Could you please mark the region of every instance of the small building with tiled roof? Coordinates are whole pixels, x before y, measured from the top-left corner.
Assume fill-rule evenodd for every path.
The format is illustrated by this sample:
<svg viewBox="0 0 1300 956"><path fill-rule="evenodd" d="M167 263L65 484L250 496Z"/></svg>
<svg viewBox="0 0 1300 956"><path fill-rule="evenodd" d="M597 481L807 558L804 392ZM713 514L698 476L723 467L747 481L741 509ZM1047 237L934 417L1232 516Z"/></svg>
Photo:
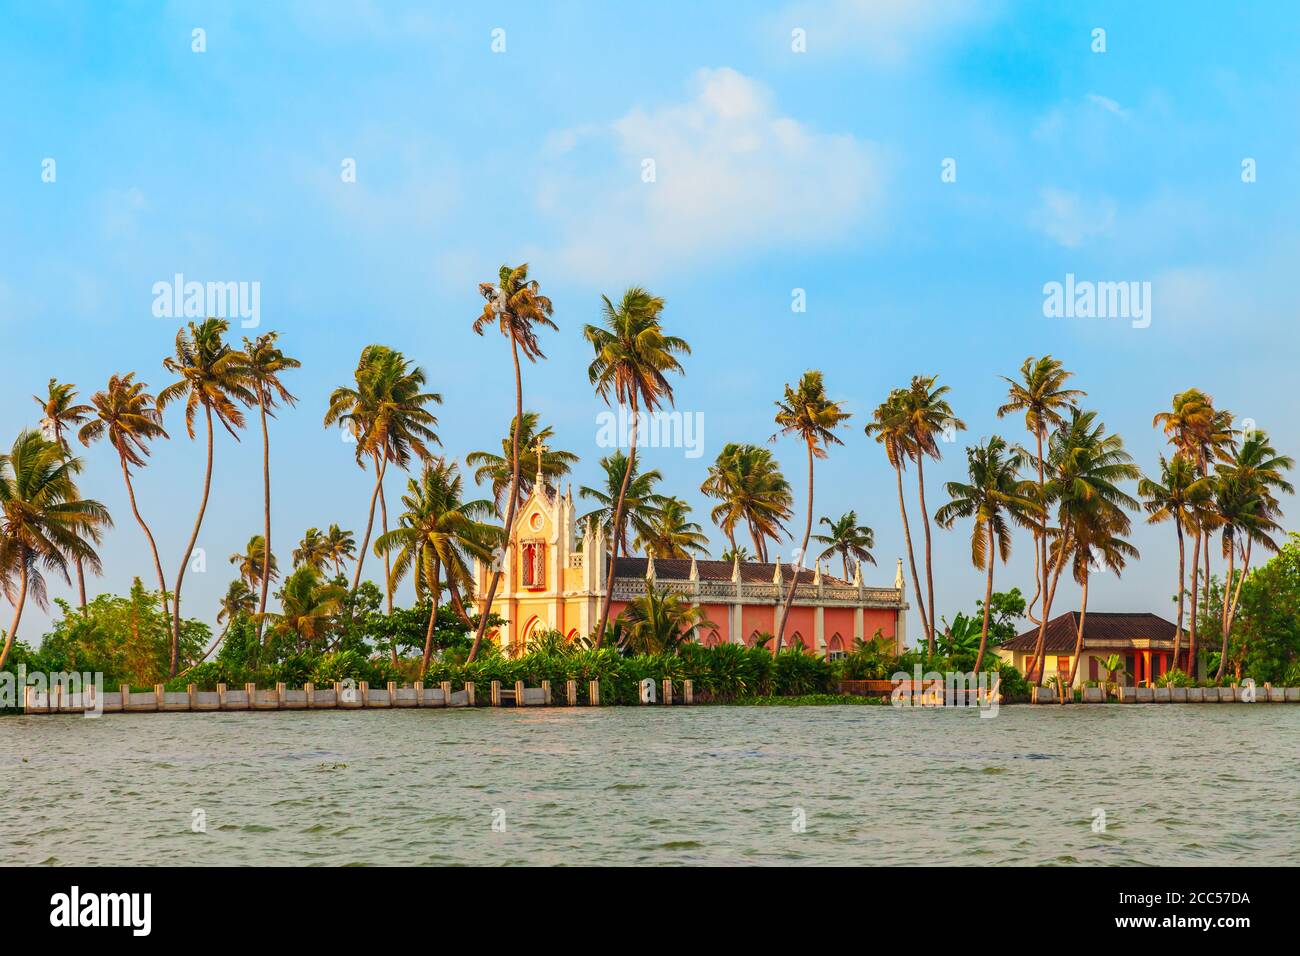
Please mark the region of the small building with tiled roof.
<svg viewBox="0 0 1300 956"><path fill-rule="evenodd" d="M787 646L800 643L810 651L830 658L853 651L856 639L869 640L878 633L892 641L899 652L904 648L906 605L900 560L891 587L866 586L859 563L849 581L814 568L797 570L789 564L698 559L661 559L621 556L616 560L610 615L612 621L625 607L650 589L678 593L700 608L713 626L694 636L704 644L733 643L752 645L762 635L776 632L783 602L791 586L797 587L784 634ZM506 622L495 637L507 653L519 653L538 632L558 631L570 639L589 636L596 626L608 583L609 545L602 527L579 527L570 489L561 494L538 481L520 509L498 561L502 577L491 606ZM487 597L494 567L476 561L474 598L480 607Z"/></svg>
<svg viewBox="0 0 1300 956"><path fill-rule="evenodd" d="M1074 687L1081 686L1089 680L1112 680L1102 663L1113 654L1119 655L1124 664L1124 673L1116 676L1121 683L1148 685L1171 668L1176 634L1175 624L1153 613L1097 612L1089 610L1084 617L1081 665L1077 670ZM1079 633L1080 611L1071 611L1054 618L1047 623L1043 652L1047 675L1068 677ZM1036 626L995 648L1000 658L1010 663L1031 679L1037 677L1038 663L1033 660L1040 629ZM1187 652L1185 635L1182 651Z"/></svg>

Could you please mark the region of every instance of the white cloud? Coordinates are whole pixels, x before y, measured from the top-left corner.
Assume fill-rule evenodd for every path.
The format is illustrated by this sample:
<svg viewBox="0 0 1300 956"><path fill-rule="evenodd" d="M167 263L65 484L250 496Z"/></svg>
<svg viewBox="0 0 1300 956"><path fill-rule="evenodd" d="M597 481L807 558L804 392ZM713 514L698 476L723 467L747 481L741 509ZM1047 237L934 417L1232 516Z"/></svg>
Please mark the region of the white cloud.
<svg viewBox="0 0 1300 956"><path fill-rule="evenodd" d="M1032 224L1056 242L1069 248L1077 248L1089 239L1109 233L1114 225L1116 214L1115 202L1106 197L1086 199L1079 194L1051 187L1040 190L1040 203L1031 216Z"/></svg>
<svg viewBox="0 0 1300 956"><path fill-rule="evenodd" d="M791 29L801 28L807 31L808 53L855 51L865 52L877 64L893 66L905 60L919 45L938 34L949 32L966 24L981 13L974 0L805 0L792 5L774 20L774 28L782 31L787 43Z"/></svg>
<svg viewBox="0 0 1300 956"><path fill-rule="evenodd" d="M864 221L881 200L882 163L875 145L847 134L820 132L775 111L767 91L753 80L729 68L699 70L694 79L694 95L686 101L649 110L637 108L608 125L552 134L547 146L556 170L544 176L537 200L544 213L553 217L561 231L559 265L588 278L626 277L759 249L833 241ZM655 182L643 182L643 162L654 160Z"/></svg>
<svg viewBox="0 0 1300 956"><path fill-rule="evenodd" d="M1129 111L1121 106L1117 101L1105 96L1093 93L1089 93L1087 96L1088 101L1097 107L1122 119L1128 119L1130 115Z"/></svg>

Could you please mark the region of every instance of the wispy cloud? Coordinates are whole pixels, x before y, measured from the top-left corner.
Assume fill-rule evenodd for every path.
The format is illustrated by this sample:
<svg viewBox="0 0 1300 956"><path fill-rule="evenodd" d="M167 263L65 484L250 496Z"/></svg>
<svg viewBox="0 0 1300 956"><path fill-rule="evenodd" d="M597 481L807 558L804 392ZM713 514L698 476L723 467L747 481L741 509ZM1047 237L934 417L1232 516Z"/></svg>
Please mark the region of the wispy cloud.
<svg viewBox="0 0 1300 956"><path fill-rule="evenodd" d="M955 30L981 15L980 7L971 0L805 0L793 4L772 20L773 29L781 29L787 37L793 28L806 30L808 53L862 51L877 65L895 66L905 60L926 41Z"/></svg>
<svg viewBox="0 0 1300 956"><path fill-rule="evenodd" d="M1116 208L1114 201L1105 196L1086 198L1078 193L1047 186L1039 191L1040 202L1031 215L1031 224L1058 243L1069 248L1077 248L1090 239L1110 232L1115 222Z"/></svg>
<svg viewBox="0 0 1300 956"><path fill-rule="evenodd" d="M1104 111L1126 120L1130 117L1130 112L1113 99L1096 93L1088 93L1087 100L1095 106Z"/></svg>

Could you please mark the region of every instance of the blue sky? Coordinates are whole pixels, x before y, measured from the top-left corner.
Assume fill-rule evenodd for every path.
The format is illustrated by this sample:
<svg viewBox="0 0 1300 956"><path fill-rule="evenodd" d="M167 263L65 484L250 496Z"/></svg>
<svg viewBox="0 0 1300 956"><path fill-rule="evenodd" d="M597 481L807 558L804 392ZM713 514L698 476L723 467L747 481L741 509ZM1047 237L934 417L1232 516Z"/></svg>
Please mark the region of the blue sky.
<svg viewBox="0 0 1300 956"><path fill-rule="evenodd" d="M363 525L369 484L336 434L319 425L328 391L351 375L360 348L377 340L406 351L444 396L440 433L449 456L496 445L513 409L508 353L500 337L471 334L482 282L503 262L526 260L554 302L560 331L543 338L547 361L525 371L526 402L557 428L559 445L582 455L574 486L595 481L598 402L587 385L581 325L598 319L599 296L641 283L666 299L665 325L692 343L677 407L705 413L704 458L651 449L646 458L708 523L698 483L724 441L767 441L780 388L814 366L854 415L843 446L818 468L817 516L853 509L877 532L875 583L889 583L903 546L891 470L860 428L889 389L919 372L940 374L971 437L1023 438L1020 422L994 417L1010 376L1028 354L1054 353L1145 469L1153 468L1163 443L1150 421L1176 391L1195 385L1272 432L1282 451L1300 450L1291 381L1296 357L1294 261L1298 249L1297 20L1287 4L965 3L958 0L813 0L790 4L476 4L455 8L352 0L332 3L0 3L0 442L38 418L31 398L52 374L89 392L126 370L161 388L177 322L152 316L152 286L179 272L192 279L260 282L261 320L305 366L289 383L302 401L273 425L276 543L283 562L306 526ZM186 610L210 621L233 571L225 559L260 528L259 440L252 430L238 443L218 435L213 499L201 538L209 569L186 578ZM137 488L172 576L197 506L203 459L175 413ZM1093 609L1172 611L1173 530L1139 527L1133 536L1144 557L1120 579L1105 574L1092 585ZM104 590L121 590L150 567L108 447L86 452L85 491L111 505L119 525L104 543ZM1070 273L1084 280L1151 282L1151 321L1043 317L1043 286ZM939 613L971 609L984 588L962 529L936 536ZM931 504L965 468L959 444L927 472ZM1032 551L1023 539L995 585L1029 585ZM803 507L801 449L784 439L775 445ZM46 620L32 613L19 636L31 640ZM807 312L791 312L794 288L806 290ZM940 181L946 158L956 160L956 182ZM794 29L806 31L806 53L791 50ZM206 52L192 52L193 29L205 30ZM341 179L344 160L356 160L356 183ZM1242 182L1245 158L1255 160L1256 182ZM643 159L655 159L655 182L643 182ZM505 30L505 52L492 52L493 30ZM55 182L41 180L44 160L55 160Z"/></svg>

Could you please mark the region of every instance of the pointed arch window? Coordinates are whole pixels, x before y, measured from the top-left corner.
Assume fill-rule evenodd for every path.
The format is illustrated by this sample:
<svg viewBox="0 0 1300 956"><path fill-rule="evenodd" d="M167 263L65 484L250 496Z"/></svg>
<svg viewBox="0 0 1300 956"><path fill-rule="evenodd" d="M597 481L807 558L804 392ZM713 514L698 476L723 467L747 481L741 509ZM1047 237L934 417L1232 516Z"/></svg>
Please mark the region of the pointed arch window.
<svg viewBox="0 0 1300 956"><path fill-rule="evenodd" d="M520 554L520 572L522 585L527 588L534 589L541 589L545 587L546 578L545 569L545 543L541 541L527 541L522 544Z"/></svg>

